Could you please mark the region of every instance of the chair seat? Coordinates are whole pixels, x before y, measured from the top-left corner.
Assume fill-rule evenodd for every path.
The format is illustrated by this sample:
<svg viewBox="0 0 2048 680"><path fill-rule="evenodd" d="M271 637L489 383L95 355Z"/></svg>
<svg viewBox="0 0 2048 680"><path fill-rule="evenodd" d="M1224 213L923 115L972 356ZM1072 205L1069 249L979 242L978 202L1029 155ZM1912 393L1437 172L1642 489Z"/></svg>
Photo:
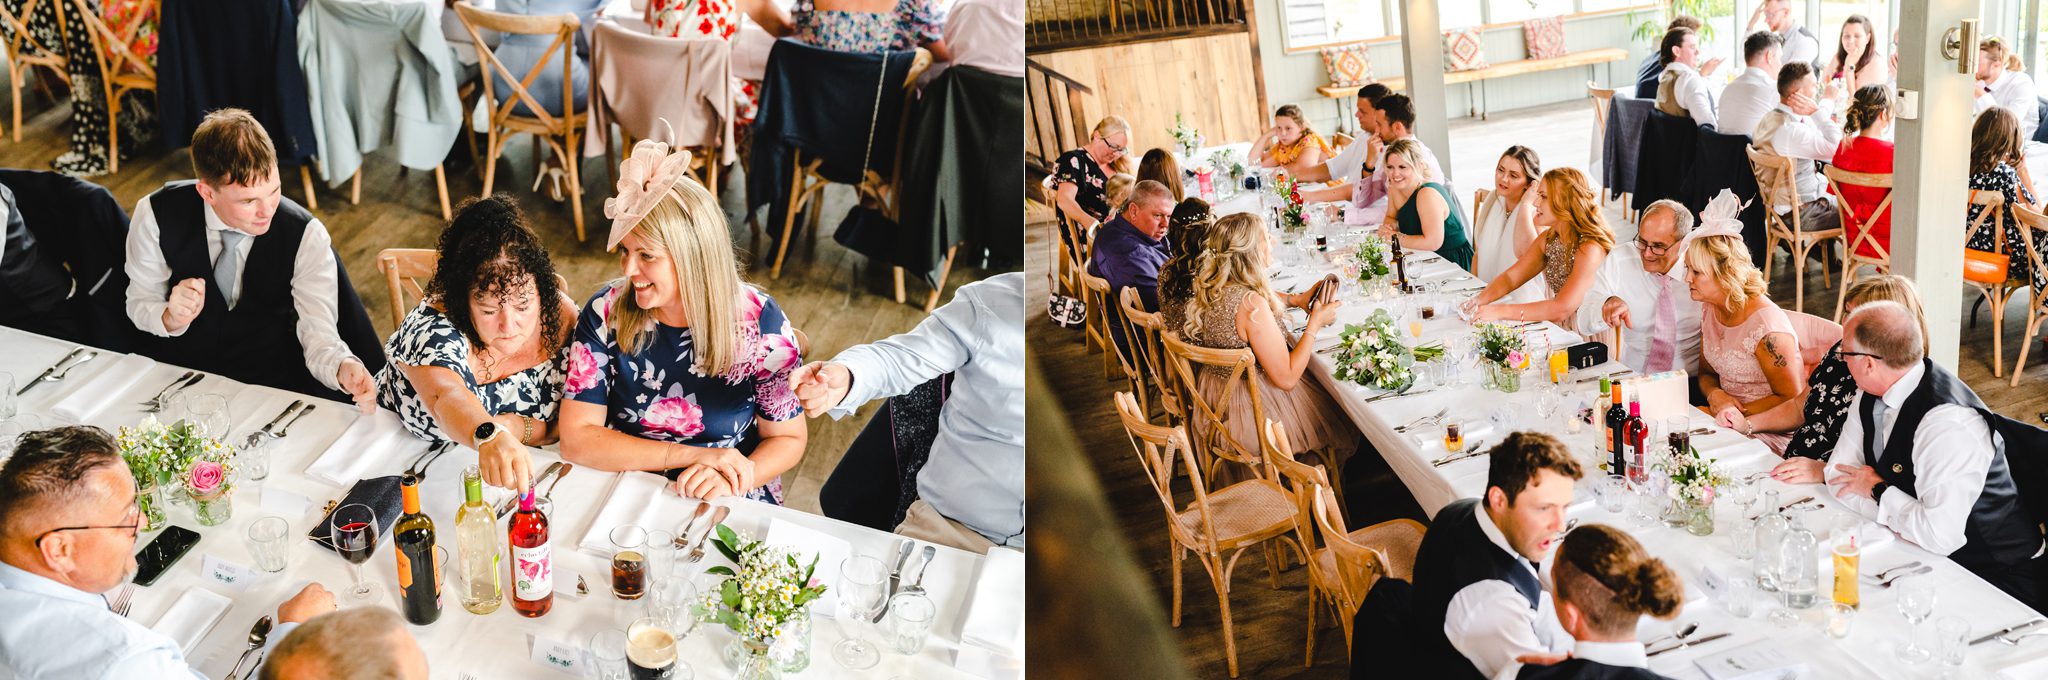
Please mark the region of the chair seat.
<svg viewBox="0 0 2048 680"><path fill-rule="evenodd" d="M1234 484L1209 494L1208 502L1217 533L1214 540L1225 549L1241 543L1252 542L1283 534L1293 527L1296 509L1289 495L1275 483L1267 480L1250 480ZM1188 509L1176 515L1175 520L1188 534L1205 539L1200 513L1191 503Z"/></svg>
<svg viewBox="0 0 2048 680"><path fill-rule="evenodd" d="M1423 536L1413 525L1406 522L1386 522L1352 531L1347 536L1350 541L1379 551L1386 571L1382 576L1412 581L1415 556ZM1312 559L1315 565L1314 573L1337 575L1336 555L1333 549L1325 547L1317 550Z"/></svg>

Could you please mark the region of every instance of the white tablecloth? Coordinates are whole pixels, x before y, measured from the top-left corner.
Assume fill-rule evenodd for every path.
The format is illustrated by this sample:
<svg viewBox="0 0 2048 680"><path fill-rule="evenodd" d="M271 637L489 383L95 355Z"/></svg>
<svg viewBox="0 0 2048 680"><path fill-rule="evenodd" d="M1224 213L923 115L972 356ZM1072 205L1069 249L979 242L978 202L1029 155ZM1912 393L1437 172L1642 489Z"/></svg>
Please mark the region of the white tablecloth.
<svg viewBox="0 0 2048 680"><path fill-rule="evenodd" d="M278 513L265 508L264 495L288 491L311 501L303 511L283 515L301 537L322 518L324 505L347 490L305 476L305 470L359 415L352 405L307 398L319 408L290 428L288 437L272 444L270 478L237 485L233 520L215 527L199 527L189 510L173 506L168 522L200 532L201 542L156 583L135 593L131 617L143 623L155 621L187 588L201 587L233 598L234 606L187 659L212 678L225 675L245 647L248 627L312 580L339 594L351 584L344 560L303 540L293 540L287 570L260 578L240 592L209 579L201 567L209 555L246 567L253 563L244 535L251 521ZM556 596L551 613L531 620L512 612L509 602L490 615L478 616L463 610L453 591L444 590L442 618L430 626L410 628L428 655L435 678L457 678L460 671L487 678L558 677L528 660L534 635L582 646L601 630L620 629L642 615L642 602L615 600L609 593L609 559L574 549L620 474L578 468L562 479L554 494L551 521ZM940 546L923 582L939 611L924 652L909 658L884 649L880 667L850 673L831 658L830 647L846 635L833 619L821 616L814 621L811 666L792 677L972 677L952 667L984 557ZM726 498L715 503L733 508L726 524L761 537L772 520L791 523L845 540L855 552L891 561L898 536L812 514L744 499ZM462 503L461 472L478 458L473 450L457 447L431 466L422 487L422 508L435 520L442 545L453 551L456 509ZM275 390L210 376L186 393L217 392L229 398L235 436L257 429L283 409ZM67 342L0 327L0 368L25 383L74 347ZM131 406L148 398L184 371L161 363L125 393L102 395L109 405L86 422L108 429L135 424L141 415ZM720 653L733 634L705 624L683 642L682 656L702 679L732 677ZM22 411L61 425L46 409L121 355L104 352L62 383L40 385L22 401ZM382 585L381 607L398 607L396 565L387 539L364 567L370 579ZM650 527L674 531L696 502L674 498L675 516L661 518ZM726 562L709 547L706 560L681 572L690 576ZM536 472L560 458L554 451L533 451ZM592 594L577 599L573 594L579 574L586 579ZM487 488L486 500L494 503L510 492ZM156 535L142 534L137 549ZM1021 599L1006 606L1022 609ZM391 468L372 475L399 473ZM410 463L411 454L394 457Z"/></svg>
<svg viewBox="0 0 2048 680"><path fill-rule="evenodd" d="M1468 431L1499 418L1506 430L1542 430L1560 437L1579 453L1588 473L1568 514L1577 520L1622 526L1682 573L1695 597L1672 623L1644 618L1638 633L1648 641L1692 620L1701 623L1700 634L1733 633L1728 639L1654 657L1651 669L1676 678L1704 677L1692 661L1754 642L1778 639L1811 669L1803 678L1935 678L1944 670L1935 664L1905 665L1893 655L1909 629L1889 591L1866 584L1861 589L1862 605L1850 636L1837 642L1819 632L1824 607L1801 611L1799 625L1781 629L1764 618L1776 606L1759 597L1755 614L1744 620L1728 615L1718 597L1701 589L1701 569L1749 575L1751 562L1735 558L1728 527L1737 521L1738 510L1726 502L1715 508L1717 532L1704 538L1662 525L1640 526L1598 508L1593 491L1605 453L1597 449L1595 429L1566 435L1563 416L1597 396L1597 382L1574 384L1575 379L1621 370L1615 362L1568 375L1558 417L1540 423L1533 405L1544 379L1540 369L1524 373L1522 392L1507 394L1481 390L1475 367L1470 385L1367 403L1366 399L1381 392L1332 378L1332 355L1318 353L1310 369L1385 459L1427 513L1432 515L1451 501L1484 495L1488 463L1484 455L1436 467L1431 462L1446 455L1439 428L1420 428L1412 437L1392 429L1444 409L1467 423ZM1864 552L1861 570L1868 575L1915 560L1935 566L1927 576L1939 593L1934 616L1959 616L1971 624L1971 639L2038 616L2030 609L1954 563L1903 540L1889 540ZM1735 476L1768 469L1779 460L1760 443L1725 429L1694 439L1695 445ZM1808 495L1827 507L1804 514L1802 521L1822 539L1820 580L1824 603L1833 572L1826 541L1836 517L1848 513L1818 485L1787 486L1767 479L1758 488L1779 490L1782 505ZM1992 642L1970 648L1965 677L1987 677L2014 665L2048 659L2048 643L2032 641L2019 648ZM1293 288L1334 268L1328 262L1284 247L1277 250L1289 275L1279 287ZM1349 286L1336 323L1315 340L1319 347L1333 342L1345 323L1360 322L1375 307ZM1425 323L1422 343L1473 331L1452 312ZM1437 278L1448 265L1440 261L1411 269L1411 275L1478 285L1461 271L1449 279ZM1695 412L1692 427L1711 426L1711 418ZM1484 445L1498 443L1503 435L1496 427ZM1561 337L1568 332L1545 324L1544 330ZM1932 644L1932 618L1922 635Z"/></svg>

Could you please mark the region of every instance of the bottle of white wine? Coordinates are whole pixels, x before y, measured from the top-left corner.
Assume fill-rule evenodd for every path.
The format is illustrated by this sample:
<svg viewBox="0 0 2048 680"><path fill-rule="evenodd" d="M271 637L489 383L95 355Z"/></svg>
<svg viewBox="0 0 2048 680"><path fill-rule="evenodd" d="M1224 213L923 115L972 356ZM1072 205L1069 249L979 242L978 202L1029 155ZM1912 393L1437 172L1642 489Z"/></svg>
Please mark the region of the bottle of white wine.
<svg viewBox="0 0 2048 680"><path fill-rule="evenodd" d="M473 465L464 472L465 503L458 511L457 526L458 556L461 566L460 600L465 610L478 615L490 614L502 605L501 571L503 550L494 512L482 499L482 484L478 467Z"/></svg>
<svg viewBox="0 0 2048 680"><path fill-rule="evenodd" d="M439 568L435 552L435 532L431 519L421 511L418 488L419 478L409 474L401 481L403 512L392 533L396 547L397 570L405 619L415 625L427 625L436 621L441 613Z"/></svg>

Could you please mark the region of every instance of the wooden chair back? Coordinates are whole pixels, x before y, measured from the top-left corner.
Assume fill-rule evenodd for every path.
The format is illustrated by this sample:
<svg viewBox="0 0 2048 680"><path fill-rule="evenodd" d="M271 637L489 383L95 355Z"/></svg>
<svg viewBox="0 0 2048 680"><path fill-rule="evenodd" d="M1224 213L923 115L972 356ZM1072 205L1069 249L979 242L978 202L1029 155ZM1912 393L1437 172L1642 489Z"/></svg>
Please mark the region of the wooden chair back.
<svg viewBox="0 0 2048 680"><path fill-rule="evenodd" d="M1845 170L1829 164L1823 169L1837 206L1841 223L1846 229L1852 225L1859 225L1850 241L1847 251L1849 257L1865 260L1888 267L1890 258L1887 244L1878 241L1870 225L1889 216L1892 202L1893 173L1864 173ZM1841 190L1846 186L1884 190L1884 199L1867 215L1858 215ZM1862 254L1861 246L1867 242L1877 255L1876 259Z"/></svg>
<svg viewBox="0 0 2048 680"><path fill-rule="evenodd" d="M144 0L123 25L112 26L103 21L96 2L85 0L71 0L76 6L91 40L102 56L101 74L110 87L123 91L133 89L155 89L156 70L149 60L135 53L130 46L146 22L155 20L161 15L160 0Z"/></svg>
<svg viewBox="0 0 2048 680"><path fill-rule="evenodd" d="M1304 558L1314 569L1313 555L1318 545L1315 538L1313 497L1329 487L1325 467L1307 465L1297 460L1286 435L1279 423L1269 420L1261 422L1263 461L1272 479L1284 481L1283 487L1296 507L1297 540L1304 551Z"/></svg>
<svg viewBox="0 0 2048 680"><path fill-rule="evenodd" d="M1125 336L1127 345L1135 349L1140 373L1152 387L1152 393L1160 396L1162 406L1173 423L1180 424L1182 415L1174 389L1169 385L1163 359L1164 349L1160 339L1162 315L1143 310L1140 296L1135 288L1126 287L1119 292L1119 304L1125 323ZM1145 406L1146 400L1141 396L1140 404Z"/></svg>
<svg viewBox="0 0 2048 680"><path fill-rule="evenodd" d="M1981 229L1988 224L1993 228L1992 236L1994 244L1993 253L2009 253L2004 227L2005 203L2003 194L1996 191L1972 190L1969 196L1969 204L1981 207L1976 218L1971 221L1966 234L1965 243L1973 240ZM2015 215L2023 206L2015 206ZM2023 234L2027 231L2022 229Z"/></svg>
<svg viewBox="0 0 2048 680"><path fill-rule="evenodd" d="M1256 360L1251 348L1221 349L1196 346L1183 341L1177 332L1170 329L1162 332L1162 343L1176 379L1185 389L1190 431L1197 433L1198 451L1210 460L1211 475L1216 461L1227 460L1258 470L1262 467L1262 443L1238 442L1230 432L1229 424L1233 416L1230 409L1238 389L1246 390L1252 412L1237 417L1249 417L1254 424L1266 422L1260 393L1255 382ZM1198 376L1203 369L1224 375L1223 388L1212 396L1204 396Z"/></svg>
<svg viewBox="0 0 2048 680"><path fill-rule="evenodd" d="M2035 245L2048 238L2048 217L2025 206L2015 205L2012 209L2016 219L2023 228L2018 230L2022 242L2017 248L2023 252L2038 276L2048 269L2044 269L2044 260ZM2028 303L2028 312L2022 337L2020 355L2013 368L2009 386L2018 387L2033 340L2044 321L2048 321L2048 296L2035 295ZM2028 287L2032 283L2021 279L2013 286Z"/></svg>
<svg viewBox="0 0 2048 680"><path fill-rule="evenodd" d="M1800 203L1795 182L1794 159L1756 148L1753 144L1746 147L1747 157L1759 189L1759 198L1764 204L1764 216L1771 229L1785 231L1784 237L1789 238L1799 233L1800 213ZM1777 212L1778 206L1790 206L1790 211L1782 215Z"/></svg>
<svg viewBox="0 0 2048 680"><path fill-rule="evenodd" d="M1094 275L1083 268L1077 272L1081 285L1082 299L1086 308L1088 336L1097 341L1104 350L1111 353L1115 352L1114 344L1109 329L1109 325L1116 322L1109 303L1111 289L1107 280Z"/></svg>
<svg viewBox="0 0 2048 680"><path fill-rule="evenodd" d="M1605 130L1607 125L1611 102L1616 93L1616 89L1599 87L1594 81L1589 80L1586 84L1587 93L1591 101L1594 112L1594 135L1593 139L1597 142L1604 139Z"/></svg>
<svg viewBox="0 0 2048 680"><path fill-rule="evenodd" d="M458 18L472 38L482 70L482 85L485 99L498 104L490 116L494 126L514 121L544 128L541 132L558 135L565 133L575 110L574 91L566 85L574 82L572 52L581 22L572 14L548 16L512 14L479 8L466 1L452 5ZM503 34L550 36L554 38L524 75L514 73L483 37L482 31L493 31ZM531 91L540 73L559 61L562 71L561 117L551 116ZM499 76L510 84L509 92L497 92ZM522 104L527 110L524 115L515 115L514 111Z"/></svg>
<svg viewBox="0 0 2048 680"><path fill-rule="evenodd" d="M1113 394L1115 408L1145 472L1162 506L1170 535L1177 546L1185 546L1210 554L1221 552L1214 538L1217 534L1202 471L1183 427L1151 424L1133 396L1126 391ZM1177 466L1184 466L1194 500L1189 507L1199 512L1200 532L1189 532L1179 520L1173 485Z"/></svg>
<svg viewBox="0 0 2048 680"><path fill-rule="evenodd" d="M1490 189L1481 188L1474 191L1474 198L1471 204L1472 214L1466 224L1469 225L1468 230L1477 228L1484 216L1487 201L1492 197L1493 193Z"/></svg>
<svg viewBox="0 0 2048 680"><path fill-rule="evenodd" d="M18 7L12 8L0 4L0 23L4 23L7 32L6 53L10 62L17 66L44 66L54 71L68 83L65 70L66 59L60 45L54 46L46 45L37 39L27 24L42 3L58 3L66 0L25 0ZM69 30L64 12L56 11L60 29Z"/></svg>
<svg viewBox="0 0 2048 680"><path fill-rule="evenodd" d="M1349 613L1356 611L1379 578L1389 577L1412 581L1416 554L1426 531L1421 524L1409 519L1390 520L1356 532L1346 532L1332 496L1325 491L1314 498L1314 515L1328 547L1335 553L1335 563L1342 589L1336 596Z"/></svg>
<svg viewBox="0 0 2048 680"><path fill-rule="evenodd" d="M411 307L406 302L406 296L410 295L415 300L425 298L424 290L437 270L439 254L435 249L389 248L379 252L376 260L378 269L385 277L389 291L394 328L401 326Z"/></svg>

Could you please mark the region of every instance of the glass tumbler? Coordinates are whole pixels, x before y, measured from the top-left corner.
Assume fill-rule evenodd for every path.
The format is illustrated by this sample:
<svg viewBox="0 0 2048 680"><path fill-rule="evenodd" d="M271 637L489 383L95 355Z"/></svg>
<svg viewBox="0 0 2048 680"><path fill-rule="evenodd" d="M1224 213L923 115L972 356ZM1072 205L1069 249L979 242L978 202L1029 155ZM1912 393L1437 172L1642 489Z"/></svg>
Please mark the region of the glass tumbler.
<svg viewBox="0 0 2048 680"><path fill-rule="evenodd" d="M273 573L281 572L286 568L289 556L290 534L288 521L281 517L269 516L258 519L251 523L246 533L253 561L256 567L263 571Z"/></svg>
<svg viewBox="0 0 2048 680"><path fill-rule="evenodd" d="M936 605L923 593L905 592L891 598L885 624L887 639L894 652L905 655L916 655L923 649L936 615Z"/></svg>
<svg viewBox="0 0 2048 680"><path fill-rule="evenodd" d="M1965 619L1953 616L1944 616L1936 619L1935 626L1937 638L1936 655L1942 665L1950 667L1959 667L1964 664L1968 645L1969 624Z"/></svg>

